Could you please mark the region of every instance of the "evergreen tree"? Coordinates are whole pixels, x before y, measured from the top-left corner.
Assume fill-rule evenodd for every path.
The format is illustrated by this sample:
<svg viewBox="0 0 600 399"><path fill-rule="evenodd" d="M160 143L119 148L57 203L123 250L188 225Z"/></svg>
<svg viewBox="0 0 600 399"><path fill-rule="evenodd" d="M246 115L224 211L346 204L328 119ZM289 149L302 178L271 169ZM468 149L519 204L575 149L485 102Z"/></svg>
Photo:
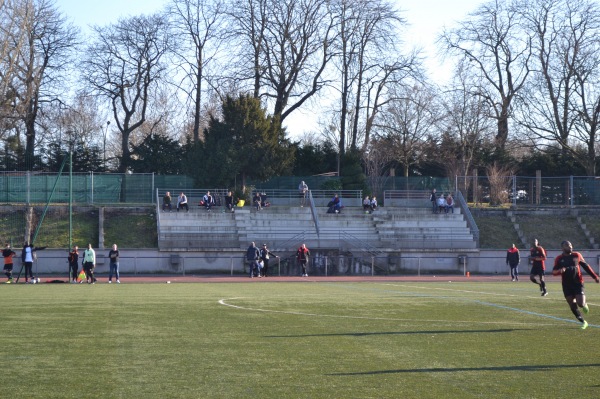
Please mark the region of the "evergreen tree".
<svg viewBox="0 0 600 399"><path fill-rule="evenodd" d="M207 187L212 186L229 187L239 175L241 186L245 186L247 178L264 181L274 176L289 172L294 161L294 149L285 137L285 132L282 128L279 119L268 116L260 104L259 100L248 95L241 95L236 98L228 96L222 103L222 119L211 116L208 128L204 130L204 141L192 150L192 156L196 158L190 164L200 164L200 168L196 168L188 171L196 180L198 185Z"/></svg>
<svg viewBox="0 0 600 399"><path fill-rule="evenodd" d="M131 170L136 173L154 173L163 175L170 174L178 174L182 173L182 147L177 141L161 135L156 135L150 134L138 145L132 147L132 153Z"/></svg>

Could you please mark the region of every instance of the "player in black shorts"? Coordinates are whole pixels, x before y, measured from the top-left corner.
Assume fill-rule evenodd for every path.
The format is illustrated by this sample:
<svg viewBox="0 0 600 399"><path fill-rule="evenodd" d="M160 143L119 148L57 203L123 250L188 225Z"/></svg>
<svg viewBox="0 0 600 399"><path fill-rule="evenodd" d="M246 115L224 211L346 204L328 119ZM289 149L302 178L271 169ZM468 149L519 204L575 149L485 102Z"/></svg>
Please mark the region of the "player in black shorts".
<svg viewBox="0 0 600 399"><path fill-rule="evenodd" d="M530 256L532 260L532 266L530 274L530 280L534 283L539 285L542 296L546 296L548 293L546 289L546 284L544 279L545 271L545 266L546 254L544 248L540 246L537 239L533 239L533 246L530 250ZM539 283L536 279L537 275L539 278Z"/></svg>
<svg viewBox="0 0 600 399"><path fill-rule="evenodd" d="M581 271L582 267L598 284L600 281L599 277L585 261L583 257L580 253L572 251L572 244L568 241L562 241L561 246L563 253L555 258L553 270L553 275L561 275L563 292L566 300L571 310L575 316L582 324L581 329L587 328L588 324L580 313L579 308L582 308L584 313L589 313L589 308L585 299L583 277Z"/></svg>

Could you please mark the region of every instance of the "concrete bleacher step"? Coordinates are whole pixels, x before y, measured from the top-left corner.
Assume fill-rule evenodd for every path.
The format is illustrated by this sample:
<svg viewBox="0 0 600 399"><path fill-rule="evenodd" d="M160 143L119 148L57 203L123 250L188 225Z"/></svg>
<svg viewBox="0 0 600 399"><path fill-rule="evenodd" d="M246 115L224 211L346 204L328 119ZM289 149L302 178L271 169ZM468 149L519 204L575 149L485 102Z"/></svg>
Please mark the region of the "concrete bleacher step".
<svg viewBox="0 0 600 399"><path fill-rule="evenodd" d="M221 248L245 248L250 241L263 241L290 247L290 251L300 243L296 240L305 241L315 247L339 248L345 246L381 248L428 248L475 248L476 244L462 214L456 209L454 214L432 214L429 208L388 207L379 209L372 213L365 213L361 207L345 207L340 214L328 214L325 207L316 208L319 221L319 235L317 231L310 208L277 206L266 208L260 211L246 207L233 213L215 209L211 212L201 209L192 209L188 212L162 212L159 217L158 230L159 248L163 250Z"/></svg>

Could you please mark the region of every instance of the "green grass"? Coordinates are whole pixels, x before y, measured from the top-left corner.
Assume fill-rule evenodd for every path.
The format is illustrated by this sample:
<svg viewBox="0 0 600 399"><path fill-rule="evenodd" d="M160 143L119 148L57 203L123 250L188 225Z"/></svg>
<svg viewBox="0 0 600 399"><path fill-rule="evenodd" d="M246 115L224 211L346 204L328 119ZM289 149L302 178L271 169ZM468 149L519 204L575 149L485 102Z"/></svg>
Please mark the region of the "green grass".
<svg viewBox="0 0 600 399"><path fill-rule="evenodd" d="M534 238L538 238L541 245L545 248L560 248L562 240L567 240L571 241L575 249L578 250L592 247L579 226L574 216L566 216L538 215L532 214L530 215L520 215L515 219L530 242Z"/></svg>
<svg viewBox="0 0 600 399"><path fill-rule="evenodd" d="M69 213L63 210L59 211L48 211L40 228L35 243L36 246L43 246L51 248L69 248ZM74 212L72 216L72 243L78 245L83 248L87 246L87 243L92 243L95 247L99 238L98 217L98 211L91 211L89 212ZM37 221L41 215L41 211L36 221L35 228L37 228Z"/></svg>
<svg viewBox="0 0 600 399"><path fill-rule="evenodd" d="M520 240L511 222L506 216L487 214L484 212L479 212L478 216L474 216L475 221L479 229L480 235L480 248L491 249L508 248L514 242L520 249L522 246Z"/></svg>
<svg viewBox="0 0 600 399"><path fill-rule="evenodd" d="M0 314L0 334L6 341L0 364L5 373L0 388L0 396L10 398L456 398L597 398L600 386L596 380L600 367L596 349L600 333L600 286L590 283L586 288L591 309L588 330L580 331L560 292L559 283L549 283L550 296L540 298L538 288L530 283L427 282L423 283L295 283L127 284L118 285L2 285L0 291L0 300L13 304Z"/></svg>
<svg viewBox="0 0 600 399"><path fill-rule="evenodd" d="M105 246L108 247L113 243L117 243L120 248L157 248L158 242L156 219L155 213L149 210L146 214L133 214L125 209L119 211L105 212Z"/></svg>
<svg viewBox="0 0 600 399"><path fill-rule="evenodd" d="M22 210L11 212L4 212L0 213L0 245L4 246L5 243L10 243L13 247L22 246L24 238L25 212Z"/></svg>

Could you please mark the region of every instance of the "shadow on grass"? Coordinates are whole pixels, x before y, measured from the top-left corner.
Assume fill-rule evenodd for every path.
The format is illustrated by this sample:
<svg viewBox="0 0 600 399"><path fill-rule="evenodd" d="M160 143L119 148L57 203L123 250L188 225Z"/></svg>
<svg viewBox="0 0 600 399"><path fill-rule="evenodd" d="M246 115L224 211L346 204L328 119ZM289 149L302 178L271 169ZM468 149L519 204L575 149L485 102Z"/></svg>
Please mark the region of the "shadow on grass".
<svg viewBox="0 0 600 399"><path fill-rule="evenodd" d="M291 338L314 337L323 337L346 336L357 336L355 337L364 336L391 335L402 335L425 334L449 334L472 333L502 333L520 331L528 331L532 329L494 329L488 330L453 330L443 331L439 330L425 331L410 331L388 332L357 333L343 333L321 334L286 335L270 336L265 336L265 338Z"/></svg>
<svg viewBox="0 0 600 399"><path fill-rule="evenodd" d="M434 368L386 370L365 372L343 373L338 373L326 374L330 376L348 376L371 375L406 373L436 373L445 372L496 371L542 371L556 369L583 368L595 368L600 366L600 364L574 364L570 365L525 365L486 367L469 367L447 368Z"/></svg>

